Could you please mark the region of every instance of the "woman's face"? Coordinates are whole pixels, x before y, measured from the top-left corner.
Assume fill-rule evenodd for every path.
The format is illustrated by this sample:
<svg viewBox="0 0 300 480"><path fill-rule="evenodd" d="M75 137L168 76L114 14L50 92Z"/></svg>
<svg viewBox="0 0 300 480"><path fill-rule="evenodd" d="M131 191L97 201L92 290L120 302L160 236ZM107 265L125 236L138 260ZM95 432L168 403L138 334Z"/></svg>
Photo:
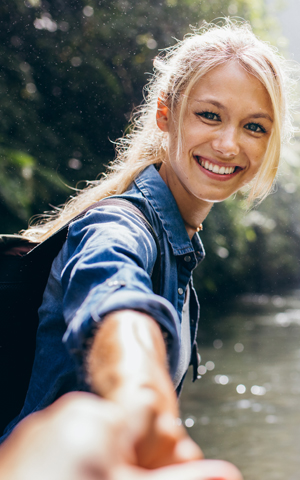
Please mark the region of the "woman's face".
<svg viewBox="0 0 300 480"><path fill-rule="evenodd" d="M223 201L253 179L262 164L272 129L273 119L273 111L271 101L265 88L257 78L246 72L237 62L233 61L224 65L218 66L201 78L195 85L187 99L187 106L182 125L182 153L177 156L178 140L178 115L180 104L173 116L167 108L158 108L157 123L160 129L168 133L168 144L167 157L160 170L160 174L171 190L181 210L193 208L198 204L200 209L203 203L211 203Z"/></svg>

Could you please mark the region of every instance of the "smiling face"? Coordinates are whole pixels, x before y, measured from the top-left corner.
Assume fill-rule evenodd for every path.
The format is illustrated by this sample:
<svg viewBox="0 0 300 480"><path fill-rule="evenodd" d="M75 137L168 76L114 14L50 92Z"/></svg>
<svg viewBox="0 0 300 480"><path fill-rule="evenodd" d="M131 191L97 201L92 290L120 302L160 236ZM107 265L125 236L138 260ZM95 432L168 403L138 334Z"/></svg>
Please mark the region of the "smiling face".
<svg viewBox="0 0 300 480"><path fill-rule="evenodd" d="M180 108L180 102L173 116L167 108L159 107L157 113L157 123L160 129L168 133L168 145L166 161L161 166L160 173L175 197L183 218L193 215L203 220L214 202L223 201L252 180L262 164L272 130L273 120L273 111L271 101L265 88L257 78L246 72L237 62L233 61L212 69L197 82L187 98L187 107L183 117L182 128L182 147L178 156L178 115Z"/></svg>

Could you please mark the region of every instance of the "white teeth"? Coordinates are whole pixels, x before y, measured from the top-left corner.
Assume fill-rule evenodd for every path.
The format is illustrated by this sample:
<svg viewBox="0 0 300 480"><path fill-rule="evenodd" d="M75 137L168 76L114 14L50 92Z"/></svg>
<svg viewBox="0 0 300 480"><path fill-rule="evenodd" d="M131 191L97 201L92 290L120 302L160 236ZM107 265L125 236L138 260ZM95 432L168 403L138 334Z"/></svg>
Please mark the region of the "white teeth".
<svg viewBox="0 0 300 480"><path fill-rule="evenodd" d="M207 170L211 171L218 174L225 175L231 174L234 172L235 168L236 167L226 167L224 166L220 167L217 165L211 163L207 160L201 160L198 156L197 158L199 159L201 166Z"/></svg>

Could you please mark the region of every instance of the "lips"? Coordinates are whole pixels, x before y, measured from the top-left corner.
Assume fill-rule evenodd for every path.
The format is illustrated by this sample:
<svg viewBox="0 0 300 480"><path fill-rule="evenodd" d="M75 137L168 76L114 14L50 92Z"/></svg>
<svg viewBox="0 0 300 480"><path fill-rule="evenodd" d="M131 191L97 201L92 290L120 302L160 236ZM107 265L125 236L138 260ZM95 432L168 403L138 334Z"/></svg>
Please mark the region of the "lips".
<svg viewBox="0 0 300 480"><path fill-rule="evenodd" d="M213 173L226 176L226 175L230 175L241 169L241 167L235 166L230 166L218 165L209 161L209 160L197 156L195 157L200 166L204 168L206 170Z"/></svg>

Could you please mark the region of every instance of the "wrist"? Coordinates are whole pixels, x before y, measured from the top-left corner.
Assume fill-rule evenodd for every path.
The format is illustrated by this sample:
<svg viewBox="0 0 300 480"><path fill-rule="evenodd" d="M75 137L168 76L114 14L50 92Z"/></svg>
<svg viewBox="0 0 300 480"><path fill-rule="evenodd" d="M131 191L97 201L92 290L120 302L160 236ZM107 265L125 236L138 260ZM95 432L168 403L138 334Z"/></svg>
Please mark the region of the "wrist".
<svg viewBox="0 0 300 480"><path fill-rule="evenodd" d="M173 386L167 370L165 344L158 324L148 315L133 311L120 311L108 315L99 328L96 334L87 359L87 365L88 381L93 391L107 399L112 399L120 396L119 392L132 392L147 388L155 390L159 384L163 387L167 384L169 389L173 390Z"/></svg>

